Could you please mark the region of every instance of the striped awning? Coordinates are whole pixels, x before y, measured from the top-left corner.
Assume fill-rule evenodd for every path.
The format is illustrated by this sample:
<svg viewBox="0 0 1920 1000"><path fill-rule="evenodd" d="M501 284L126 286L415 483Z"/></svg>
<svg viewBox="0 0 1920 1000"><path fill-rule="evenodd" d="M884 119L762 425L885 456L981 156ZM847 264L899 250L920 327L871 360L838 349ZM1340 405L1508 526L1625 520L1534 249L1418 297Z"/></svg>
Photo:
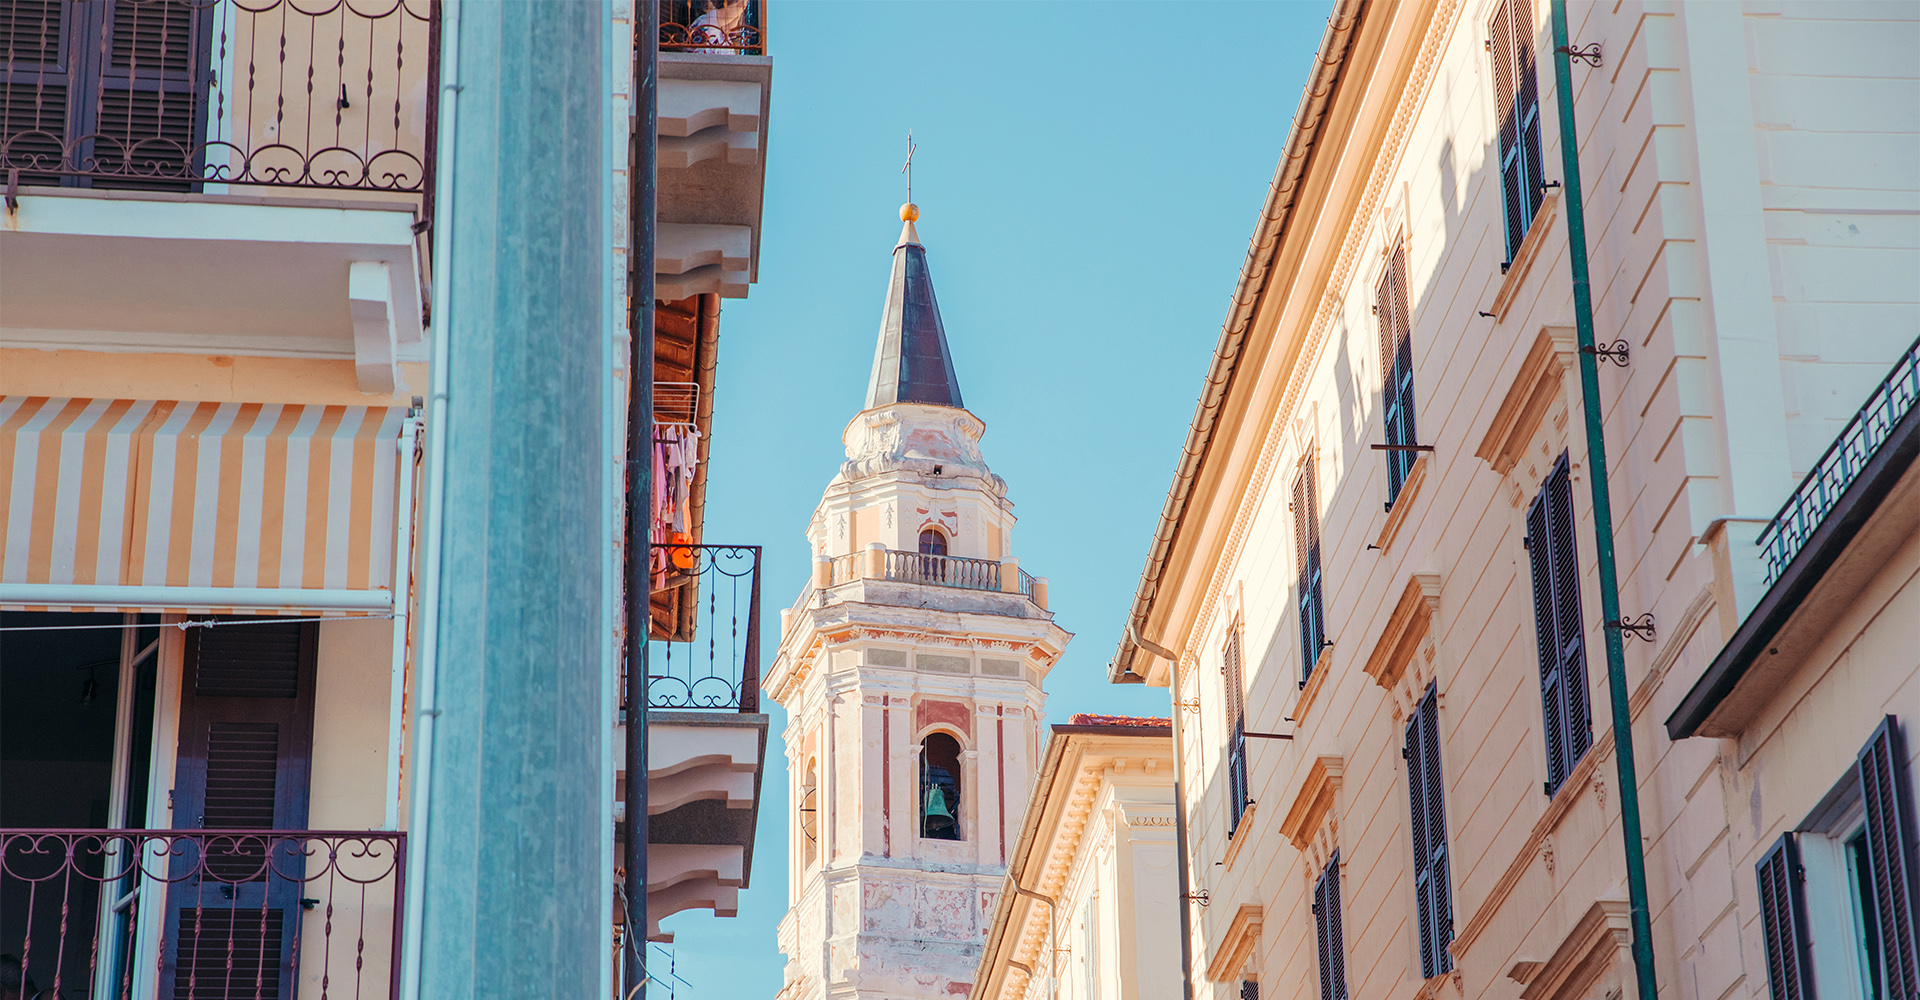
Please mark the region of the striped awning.
<svg viewBox="0 0 1920 1000"><path fill-rule="evenodd" d="M153 610L278 610L368 611L391 606L396 499L404 408L153 401L0 396L0 519L6 530L0 558L0 607Z"/></svg>

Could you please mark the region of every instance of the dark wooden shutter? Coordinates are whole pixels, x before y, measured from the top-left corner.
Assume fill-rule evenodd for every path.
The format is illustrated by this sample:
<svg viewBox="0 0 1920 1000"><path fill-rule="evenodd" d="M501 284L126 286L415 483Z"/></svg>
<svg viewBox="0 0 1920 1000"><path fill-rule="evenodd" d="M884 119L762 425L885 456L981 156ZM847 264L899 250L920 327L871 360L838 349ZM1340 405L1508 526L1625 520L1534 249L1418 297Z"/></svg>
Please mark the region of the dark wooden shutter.
<svg viewBox="0 0 1920 1000"><path fill-rule="evenodd" d="M1884 1000L1920 1000L1920 928L1916 928L1916 913L1920 913L1920 838L1916 838L1911 785L1903 741L1895 717L1887 716L1858 754L1856 767L1865 815L1866 846L1871 870L1874 908L1883 966L1882 982Z"/></svg>
<svg viewBox="0 0 1920 1000"><path fill-rule="evenodd" d="M1347 988L1344 970L1344 945L1338 852L1336 850L1315 885L1313 909L1316 920L1316 931L1320 978L1320 1000L1347 1000Z"/></svg>
<svg viewBox="0 0 1920 1000"><path fill-rule="evenodd" d="M1317 509L1317 482L1311 450L1294 485L1293 497L1296 531L1296 549L1299 566L1297 585L1302 649L1302 683L1311 676L1324 642L1325 628L1322 598L1320 536Z"/></svg>
<svg viewBox="0 0 1920 1000"><path fill-rule="evenodd" d="M1229 810L1229 837L1234 834L1245 812L1249 794L1245 725L1244 683L1242 659L1241 631L1237 624L1229 630L1223 657L1227 712L1231 727L1227 749Z"/></svg>
<svg viewBox="0 0 1920 1000"><path fill-rule="evenodd" d="M1782 836L1756 866L1768 982L1772 1000L1813 1000L1813 992L1805 977L1810 967L1802 868L1794 835L1789 833Z"/></svg>
<svg viewBox="0 0 1920 1000"><path fill-rule="evenodd" d="M1534 22L1532 0L1500 0L1490 29L1498 125L1498 151L1505 223L1507 261L1514 259L1542 198L1540 115L1533 31Z"/></svg>
<svg viewBox="0 0 1920 1000"><path fill-rule="evenodd" d="M1403 243L1395 248L1377 291L1376 311L1380 320L1382 363L1382 383L1385 443L1402 449L1417 444L1411 339L1410 299L1405 248ZM1410 450L1387 450L1385 454L1388 473L1388 511L1397 497L1417 457L1417 453Z"/></svg>
<svg viewBox="0 0 1920 1000"><path fill-rule="evenodd" d="M318 622L224 625L187 632L174 817L175 827L235 833L208 833L204 850L183 849L176 857L176 879L168 894L168 936L162 968L162 995L291 997L305 865L298 838L273 837L262 831L298 831L307 824Z"/></svg>
<svg viewBox="0 0 1920 1000"><path fill-rule="evenodd" d="M5 75L0 80L0 169L21 168L21 182L33 184L59 183L58 167L68 131L69 100L80 69L73 64L84 57L73 43L72 23L81 20L83 12L72 0L0 0L0 31L5 32Z"/></svg>
<svg viewBox="0 0 1920 1000"><path fill-rule="evenodd" d="M1591 726L1584 653L1584 631L1579 590L1580 586L1568 459L1562 454L1528 511L1526 541L1531 569L1548 770L1547 787L1549 794L1555 793L1591 745Z"/></svg>
<svg viewBox="0 0 1920 1000"><path fill-rule="evenodd" d="M1431 684L1406 726L1403 754L1408 764L1412 842L1415 865L1415 882L1423 976L1427 979L1451 970L1452 960L1447 948L1452 939L1452 921L1448 859L1448 846L1438 731L1436 690Z"/></svg>

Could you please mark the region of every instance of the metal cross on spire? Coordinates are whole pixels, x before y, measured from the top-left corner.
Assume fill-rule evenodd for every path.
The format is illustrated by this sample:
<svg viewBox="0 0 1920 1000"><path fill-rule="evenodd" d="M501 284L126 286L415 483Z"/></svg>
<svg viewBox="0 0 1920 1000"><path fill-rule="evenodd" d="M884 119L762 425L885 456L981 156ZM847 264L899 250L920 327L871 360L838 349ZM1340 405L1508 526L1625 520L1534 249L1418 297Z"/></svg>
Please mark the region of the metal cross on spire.
<svg viewBox="0 0 1920 1000"><path fill-rule="evenodd" d="M906 175L906 199L907 203L912 203L911 188L911 161L917 147L913 140L911 130L910 130L907 137L907 156L901 171Z"/></svg>

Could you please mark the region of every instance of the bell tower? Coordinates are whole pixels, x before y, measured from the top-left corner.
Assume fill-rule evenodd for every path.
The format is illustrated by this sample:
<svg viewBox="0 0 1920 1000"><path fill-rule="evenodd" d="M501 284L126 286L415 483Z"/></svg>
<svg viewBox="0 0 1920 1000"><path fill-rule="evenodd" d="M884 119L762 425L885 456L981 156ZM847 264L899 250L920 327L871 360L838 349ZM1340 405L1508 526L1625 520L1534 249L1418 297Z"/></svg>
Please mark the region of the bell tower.
<svg viewBox="0 0 1920 1000"><path fill-rule="evenodd" d="M865 406L843 431L846 460L828 485L807 532L814 557L811 578L794 607L783 612L780 650L766 678L766 691L789 712L784 737L791 784L789 911L778 934L788 964L780 1000L822 1000L829 997L946 1000L967 994L1041 751L1042 681L1070 640L1047 609L1047 581L1021 571L1012 546L1013 513L1004 481L989 469L978 446L986 425L965 408L915 223L919 209L908 203L897 243Z"/></svg>

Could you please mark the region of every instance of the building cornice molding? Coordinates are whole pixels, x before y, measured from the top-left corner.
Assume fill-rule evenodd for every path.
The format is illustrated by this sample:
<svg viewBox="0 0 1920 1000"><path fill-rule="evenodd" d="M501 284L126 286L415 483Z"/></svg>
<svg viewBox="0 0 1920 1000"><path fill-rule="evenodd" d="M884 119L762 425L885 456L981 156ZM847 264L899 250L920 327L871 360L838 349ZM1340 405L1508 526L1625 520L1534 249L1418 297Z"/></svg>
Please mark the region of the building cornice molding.
<svg viewBox="0 0 1920 1000"><path fill-rule="evenodd" d="M1259 943L1263 928L1263 908L1254 904L1243 904L1235 914L1221 938L1219 948L1206 971L1207 978L1216 982L1227 982L1236 977L1245 965L1249 956Z"/></svg>
<svg viewBox="0 0 1920 1000"><path fill-rule="evenodd" d="M1323 755L1316 758L1280 827L1280 833L1290 841L1297 850L1310 853L1317 847L1329 854L1337 838L1339 796L1343 780L1344 760L1339 756Z"/></svg>
<svg viewBox="0 0 1920 1000"><path fill-rule="evenodd" d="M1605 898L1594 901L1575 923L1547 961L1519 961L1510 969L1507 977L1522 984L1521 1000L1556 1000L1584 996L1609 966L1624 967L1629 964L1630 922L1628 900Z"/></svg>
<svg viewBox="0 0 1920 1000"><path fill-rule="evenodd" d="M1528 447L1562 390L1565 373L1573 369L1576 358L1575 330L1571 327L1543 326L1519 366L1475 453L1503 477L1527 454Z"/></svg>
<svg viewBox="0 0 1920 1000"><path fill-rule="evenodd" d="M1414 573L1409 576L1401 595L1363 669L1381 687L1395 696L1396 718L1404 718L1408 711L1410 694L1422 690L1432 678L1433 648L1421 649L1428 638L1440 603L1441 577L1434 573ZM1410 678L1413 684L1402 683Z"/></svg>

